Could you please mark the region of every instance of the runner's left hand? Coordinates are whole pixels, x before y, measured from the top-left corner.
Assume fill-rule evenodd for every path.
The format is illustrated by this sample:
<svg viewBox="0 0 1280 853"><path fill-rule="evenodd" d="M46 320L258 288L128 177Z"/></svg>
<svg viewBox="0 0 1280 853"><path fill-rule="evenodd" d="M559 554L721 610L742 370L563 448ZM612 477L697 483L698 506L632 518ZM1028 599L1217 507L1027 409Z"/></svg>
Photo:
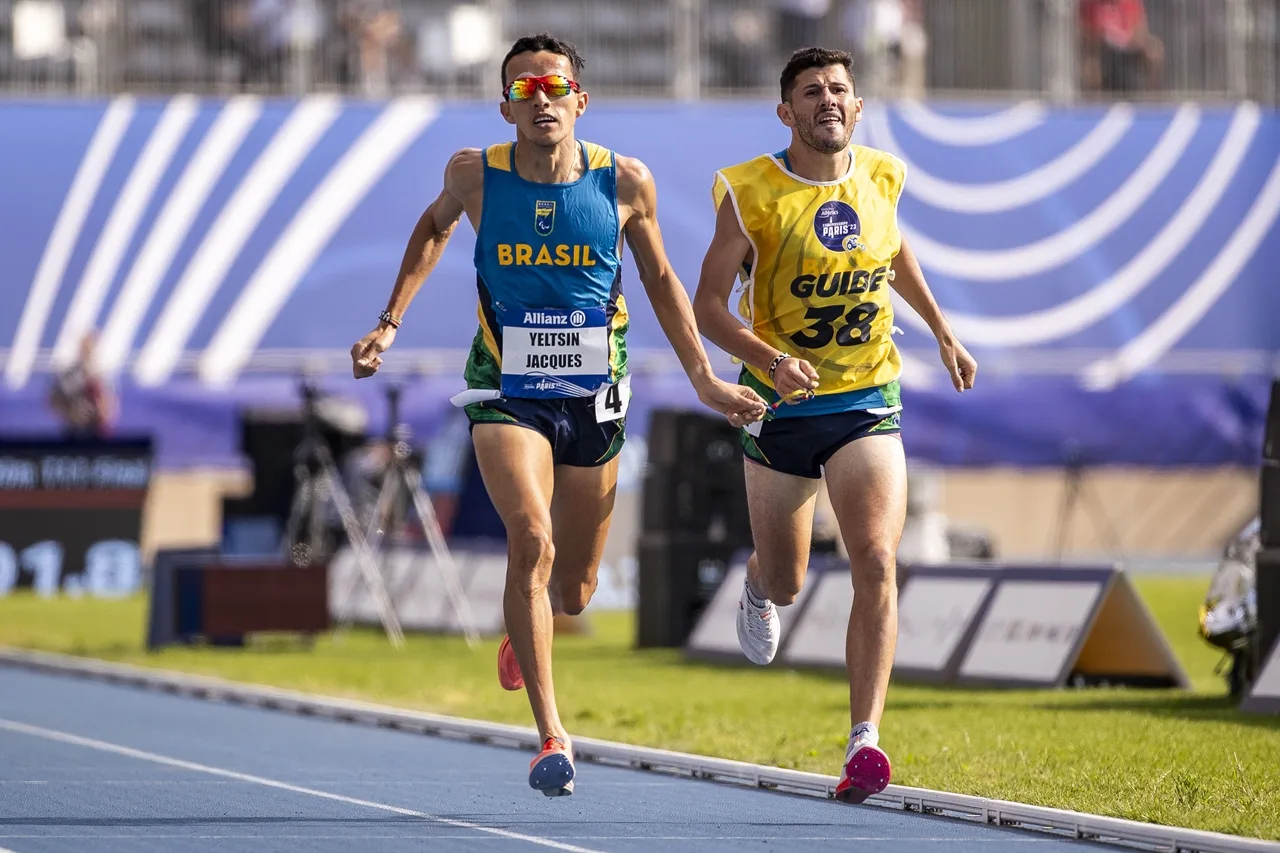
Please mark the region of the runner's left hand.
<svg viewBox="0 0 1280 853"><path fill-rule="evenodd" d="M763 399L751 389L745 386L727 383L718 379L714 379L698 389L698 396L702 403L726 416L730 424L736 427L742 427L763 418L767 407Z"/></svg>
<svg viewBox="0 0 1280 853"><path fill-rule="evenodd" d="M949 336L939 340L940 354L942 361L948 372L957 391L961 392L973 388L977 369L976 361L959 341Z"/></svg>

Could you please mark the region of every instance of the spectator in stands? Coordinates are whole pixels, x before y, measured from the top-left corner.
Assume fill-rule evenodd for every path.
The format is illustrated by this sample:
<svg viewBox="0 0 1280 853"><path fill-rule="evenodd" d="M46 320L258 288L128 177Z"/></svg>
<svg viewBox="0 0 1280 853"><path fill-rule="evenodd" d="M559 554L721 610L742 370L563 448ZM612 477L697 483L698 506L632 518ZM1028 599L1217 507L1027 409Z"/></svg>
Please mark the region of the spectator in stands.
<svg viewBox="0 0 1280 853"><path fill-rule="evenodd" d="M240 85L278 89L288 83L295 87L306 87L313 71L315 51L325 36L325 18L318 0L195 0L193 20L206 52L216 60L215 80L235 82Z"/></svg>
<svg viewBox="0 0 1280 853"><path fill-rule="evenodd" d="M291 75L297 72L300 62L304 67L310 63L309 56L323 36L323 26L316 0L251 0L249 8L249 30L247 37L254 52L249 55L257 63L254 76L257 81L281 86L289 78L291 85L299 85L300 79Z"/></svg>
<svg viewBox="0 0 1280 853"><path fill-rule="evenodd" d="M273 48L271 35L276 31L281 8L268 0L198 0L193 10L195 26L209 55L221 62L229 63L225 76L240 86L252 83L278 84L282 81L283 51Z"/></svg>
<svg viewBox="0 0 1280 853"><path fill-rule="evenodd" d="M392 71L392 55L401 52L404 46L400 12L393 0L346 0L340 8L339 21L342 28L347 34L349 48L350 76L359 82L362 93L371 97L379 97L388 94L394 82Z"/></svg>
<svg viewBox="0 0 1280 853"><path fill-rule="evenodd" d="M865 70L859 81L870 91L885 97L893 92L900 97L920 99L925 95L925 59L927 40L923 12L923 0L857 0L845 6L840 21L840 27L846 41L855 47L855 54Z"/></svg>
<svg viewBox="0 0 1280 853"><path fill-rule="evenodd" d="M1086 91L1095 92L1101 91L1131 93L1144 89L1143 72L1147 91L1159 88L1164 56L1163 46L1160 40L1149 31L1143 0L1081 0L1079 8L1083 87Z"/></svg>
<svg viewBox="0 0 1280 853"><path fill-rule="evenodd" d="M714 71L710 82L713 88L751 89L772 83L759 58L769 51L773 35L767 13L756 7L734 8L728 15L728 25L722 33L716 32L703 49L712 60Z"/></svg>
<svg viewBox="0 0 1280 853"><path fill-rule="evenodd" d="M912 98L923 98L925 94L927 38L924 19L923 0L898 0L901 10L901 28L898 34L896 80L900 96Z"/></svg>
<svg viewBox="0 0 1280 853"><path fill-rule="evenodd" d="M109 433L117 412L115 396L95 364L96 334L90 331L82 340L77 360L57 373L48 403L62 421L68 437L86 437L105 438Z"/></svg>
<svg viewBox="0 0 1280 853"><path fill-rule="evenodd" d="M789 56L793 51L817 44L821 39L824 21L831 7L831 0L776 0L779 19L778 33L780 53L784 56Z"/></svg>

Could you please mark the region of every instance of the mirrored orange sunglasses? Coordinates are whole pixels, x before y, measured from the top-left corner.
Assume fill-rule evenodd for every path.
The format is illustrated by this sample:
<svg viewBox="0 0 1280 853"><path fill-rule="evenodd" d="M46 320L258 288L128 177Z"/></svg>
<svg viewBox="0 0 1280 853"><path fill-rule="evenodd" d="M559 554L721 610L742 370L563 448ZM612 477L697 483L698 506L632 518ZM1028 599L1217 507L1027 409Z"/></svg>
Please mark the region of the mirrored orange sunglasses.
<svg viewBox="0 0 1280 853"><path fill-rule="evenodd" d="M530 99L540 89L547 94L548 98L559 98L580 90L578 83L562 75L549 75L538 77L527 77L515 79L505 87L503 92L504 98L509 101L521 101Z"/></svg>

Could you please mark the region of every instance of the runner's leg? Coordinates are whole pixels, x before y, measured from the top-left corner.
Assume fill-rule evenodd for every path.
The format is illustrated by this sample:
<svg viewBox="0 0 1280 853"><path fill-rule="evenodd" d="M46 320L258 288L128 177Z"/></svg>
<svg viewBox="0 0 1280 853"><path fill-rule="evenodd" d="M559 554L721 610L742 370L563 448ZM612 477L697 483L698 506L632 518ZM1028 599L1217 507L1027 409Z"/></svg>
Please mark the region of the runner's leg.
<svg viewBox="0 0 1280 853"><path fill-rule="evenodd" d="M504 524L508 545L508 561L504 599L504 616L511 645L519 665L537 728L543 737L567 737L555 705L551 658L552 636L552 608L547 590L555 557L551 512L555 476L551 445L541 433L522 426L494 423L479 423L471 430L477 461L491 501Z"/></svg>
<svg viewBox="0 0 1280 853"><path fill-rule="evenodd" d="M906 514L906 466L902 442L897 435L869 435L847 444L834 454L825 467L832 503L851 564L854 595L846 642L846 654L850 691L850 713L853 726L865 721L878 726L882 715L896 646L897 618L896 554Z"/></svg>

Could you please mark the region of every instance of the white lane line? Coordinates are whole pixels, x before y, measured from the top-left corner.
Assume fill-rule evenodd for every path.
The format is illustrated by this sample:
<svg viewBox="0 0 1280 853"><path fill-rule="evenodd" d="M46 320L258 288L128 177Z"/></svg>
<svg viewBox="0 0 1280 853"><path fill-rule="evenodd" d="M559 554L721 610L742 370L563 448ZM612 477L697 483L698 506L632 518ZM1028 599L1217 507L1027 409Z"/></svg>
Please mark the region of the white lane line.
<svg viewBox="0 0 1280 853"><path fill-rule="evenodd" d="M500 829L437 816L418 811L313 789L243 773L173 758L81 736L0 718L0 729L120 755L171 767L199 772L308 796L414 817L450 826L489 834L511 840L518 840L549 848L577 853L603 853L596 850ZM0 849L0 853L14 852Z"/></svg>

